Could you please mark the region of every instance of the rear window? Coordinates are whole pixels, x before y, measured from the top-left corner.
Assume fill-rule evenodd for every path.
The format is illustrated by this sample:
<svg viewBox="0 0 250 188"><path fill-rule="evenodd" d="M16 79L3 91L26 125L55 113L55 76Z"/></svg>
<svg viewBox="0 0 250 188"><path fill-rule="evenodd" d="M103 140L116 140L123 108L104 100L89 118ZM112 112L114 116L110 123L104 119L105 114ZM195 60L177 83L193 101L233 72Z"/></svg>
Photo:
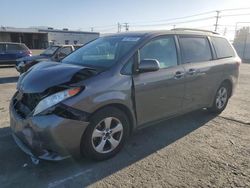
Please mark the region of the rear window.
<svg viewBox="0 0 250 188"><path fill-rule="evenodd" d="M76 50L82 47L83 46L74 46L75 50Z"/></svg>
<svg viewBox="0 0 250 188"><path fill-rule="evenodd" d="M59 49L57 48L61 48L58 46L51 46L47 48L42 54L42 55L46 55L51 56Z"/></svg>
<svg viewBox="0 0 250 188"><path fill-rule="evenodd" d="M64 47L60 49L59 52L60 53L65 54L63 55L67 55L71 53L72 52L72 48L70 47Z"/></svg>
<svg viewBox="0 0 250 188"><path fill-rule="evenodd" d="M217 58L223 58L234 57L235 55L235 53L232 47L229 43L225 38L216 37L212 37L211 40L216 52Z"/></svg>
<svg viewBox="0 0 250 188"><path fill-rule="evenodd" d="M212 56L210 46L208 41L206 37L181 36L179 40L180 42L181 49L182 51L183 63L187 63L198 62L208 61L212 59Z"/></svg>
<svg viewBox="0 0 250 188"><path fill-rule="evenodd" d="M24 51L28 50L26 46L22 44L7 44L7 49L8 53L10 51Z"/></svg>

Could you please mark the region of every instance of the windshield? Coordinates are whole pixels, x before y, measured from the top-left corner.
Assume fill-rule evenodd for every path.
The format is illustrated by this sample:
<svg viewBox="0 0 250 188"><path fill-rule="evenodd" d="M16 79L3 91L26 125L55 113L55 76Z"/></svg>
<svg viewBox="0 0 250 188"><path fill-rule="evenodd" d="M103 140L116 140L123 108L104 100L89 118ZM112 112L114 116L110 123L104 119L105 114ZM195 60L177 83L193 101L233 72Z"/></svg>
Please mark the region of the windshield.
<svg viewBox="0 0 250 188"><path fill-rule="evenodd" d="M114 36L112 37L104 37L94 40L96 41L91 42L88 44L79 49L68 56L63 60L63 63L75 64L84 66L102 68L109 68L111 67L130 50L131 50L139 40L141 38L137 37L128 37Z"/></svg>
<svg viewBox="0 0 250 188"><path fill-rule="evenodd" d="M57 46L51 46L47 48L41 55L47 55L52 56L56 51L59 47Z"/></svg>

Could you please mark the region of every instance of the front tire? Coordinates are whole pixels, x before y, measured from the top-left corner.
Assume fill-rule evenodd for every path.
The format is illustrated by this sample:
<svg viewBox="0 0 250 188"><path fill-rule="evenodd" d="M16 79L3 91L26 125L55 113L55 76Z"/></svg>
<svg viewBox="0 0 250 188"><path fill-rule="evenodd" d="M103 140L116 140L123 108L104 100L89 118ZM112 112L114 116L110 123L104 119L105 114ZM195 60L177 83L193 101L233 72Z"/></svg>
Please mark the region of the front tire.
<svg viewBox="0 0 250 188"><path fill-rule="evenodd" d="M87 128L82 138L81 148L81 152L85 157L96 160L104 160L112 157L118 153L122 148L126 139L129 134L129 121L127 117L124 112L117 108L113 107L107 107L98 111L91 117L89 126Z"/></svg>
<svg viewBox="0 0 250 188"><path fill-rule="evenodd" d="M210 109L209 107L209 111L213 113L220 114L226 107L229 99L230 93L230 88L228 84L224 83L223 82L217 91L213 102L213 105Z"/></svg>

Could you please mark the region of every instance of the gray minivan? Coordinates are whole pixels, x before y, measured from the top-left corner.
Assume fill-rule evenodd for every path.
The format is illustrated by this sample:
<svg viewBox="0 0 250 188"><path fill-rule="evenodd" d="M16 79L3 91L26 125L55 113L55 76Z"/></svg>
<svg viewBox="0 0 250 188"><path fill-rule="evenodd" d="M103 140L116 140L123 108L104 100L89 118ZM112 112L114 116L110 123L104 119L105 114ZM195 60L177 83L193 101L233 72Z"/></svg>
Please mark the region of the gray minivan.
<svg viewBox="0 0 250 188"><path fill-rule="evenodd" d="M36 65L20 76L17 86L17 91L10 102L10 122L14 139L20 148L35 159L60 160L81 154L94 160L103 160L114 156L122 147L125 141L131 133L141 127L195 110L205 108L214 113L221 113L225 108L229 99L232 95L239 75L239 67L241 60L228 40L214 32L188 29L176 29L169 31L139 32L129 32L101 37L89 43L63 59L62 63L46 62Z"/></svg>

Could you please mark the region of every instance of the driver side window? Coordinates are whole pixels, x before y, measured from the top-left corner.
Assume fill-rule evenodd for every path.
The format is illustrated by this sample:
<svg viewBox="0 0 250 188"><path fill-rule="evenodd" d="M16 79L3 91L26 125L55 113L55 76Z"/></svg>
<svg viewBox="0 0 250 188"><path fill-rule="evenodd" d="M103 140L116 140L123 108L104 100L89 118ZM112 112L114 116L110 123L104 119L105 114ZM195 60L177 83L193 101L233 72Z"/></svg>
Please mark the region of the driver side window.
<svg viewBox="0 0 250 188"><path fill-rule="evenodd" d="M160 68L162 69L171 67L177 65L177 54L176 50L175 41L173 37L163 37L161 38L155 39L147 43L140 51L140 60L149 59L153 59L157 60L160 64Z"/></svg>

